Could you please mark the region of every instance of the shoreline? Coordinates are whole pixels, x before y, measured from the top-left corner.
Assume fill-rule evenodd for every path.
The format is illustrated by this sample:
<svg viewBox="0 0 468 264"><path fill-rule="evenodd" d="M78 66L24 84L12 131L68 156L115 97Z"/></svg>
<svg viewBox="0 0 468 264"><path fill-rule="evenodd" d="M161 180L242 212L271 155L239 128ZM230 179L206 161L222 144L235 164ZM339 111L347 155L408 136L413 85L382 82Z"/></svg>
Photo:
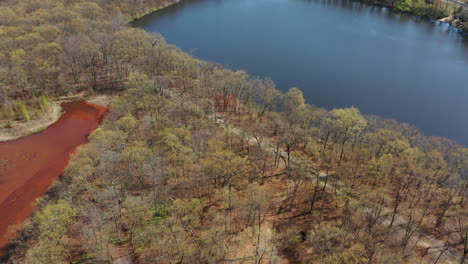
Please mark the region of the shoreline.
<svg viewBox="0 0 468 264"><path fill-rule="evenodd" d="M28 122L20 121L11 121L11 128L4 127L0 127L0 142L10 141L26 136L45 130L49 126L54 123L58 120L62 113L62 109L59 103L53 102L47 111L42 118L34 119Z"/></svg>
<svg viewBox="0 0 468 264"><path fill-rule="evenodd" d="M62 114L62 109L61 104L63 103L75 101L85 101L92 104L105 107L109 107L112 97L109 95L98 95L86 98L81 94L76 95L67 97L59 97L51 100L51 105L47 111L42 118L35 119L28 122L20 121L12 121L12 128L0 127L0 142L12 141L32 134L40 132L46 129L58 120Z"/></svg>
<svg viewBox="0 0 468 264"><path fill-rule="evenodd" d="M124 83L119 90L105 89L54 97L43 115L23 124L41 120L52 107L66 102L109 107L99 112L97 128L84 130L75 137L82 141L65 160L57 158L38 163L40 157L74 142L71 137L87 125L79 117L77 123L61 122L70 112L64 103L56 119L45 131L7 143L23 143L23 147L12 147L19 157L13 167L9 166L14 160L8 151L3 151L9 171L5 175L29 175L19 170L44 164L46 168L65 164L60 176L48 178L38 181L36 176L29 182L40 183L16 193L15 199L50 184L33 205L31 214L14 229L14 238L9 240L3 257L0 244L0 262L47 263L51 260L73 263L178 261L185 258L189 262L221 261L257 259L258 252L266 256L264 260L286 262L309 261L359 255L362 261L393 259L410 262L420 256L423 249L428 248L420 259L458 260L458 253L446 245L445 234L453 234L460 209L455 195L440 227L431 228L439 215L438 204L445 204L445 198L436 199L440 193L452 191L452 186L436 185L438 179L445 176L445 163L451 177L458 177L458 170L451 170L453 148L445 141L428 141L414 128L399 121L384 123L377 119L373 122L353 107L334 110L314 108L297 88L284 93L266 80L257 82L254 76L236 79L236 72L203 65L179 48L157 67L145 62L150 60L151 49L147 48L135 56L135 60L121 64L129 67L130 77L119 78ZM345 237L344 242L336 246L337 253L321 250L316 241L327 243L337 239L325 237L315 229ZM225 95L220 92L233 90L235 110L217 111L217 94L222 95L224 110L231 106L231 94ZM361 218L379 209L378 221L359 222ZM425 209L430 208L422 221L412 225L413 215ZM181 217L193 219L190 233L185 232ZM243 216L252 213L265 216L258 221L258 235L255 221ZM139 42L150 48L151 40L145 30ZM182 162L167 162L173 155L165 150L167 144ZM173 5L175 9L183 8L181 0L148 13L152 13ZM414 230L410 237L404 236L402 227L411 225ZM3 210L9 216L22 207L14 205ZM99 127L109 110L111 102L115 112ZM370 239L383 242L376 247L366 248ZM394 194L394 181L402 191L401 199ZM401 202L399 212L392 212L395 200ZM204 254L222 247L221 254ZM33 149L29 139L42 143ZM172 51L172 46L161 47L163 53ZM373 222L372 238L366 228ZM226 233L226 221L234 223ZM178 241L190 240L179 248ZM203 227L203 222L212 222L212 226ZM96 111L83 111L86 117ZM177 67L173 65L193 65L195 67ZM132 51L136 45L129 45L127 50ZM297 185L293 197L290 189ZM121 26L128 29L132 24L128 23ZM169 256L160 259L160 252ZM434 166L429 166L427 161L434 161ZM235 198L231 211L231 196ZM228 168L219 172L218 167ZM154 17L164 16L166 11ZM436 197L427 203L428 197Z"/></svg>
<svg viewBox="0 0 468 264"><path fill-rule="evenodd" d="M153 7L141 13L136 14L132 16L128 17L128 24L129 24L145 16L161 10L179 3L183 1L184 0L176 0L173 2L169 2L165 4L158 6Z"/></svg>
<svg viewBox="0 0 468 264"><path fill-rule="evenodd" d="M464 21L460 18L453 17L453 14L448 16L442 17L433 16L424 14L420 14L416 12L411 10L407 11L401 11L395 6L390 5L382 3L376 3L371 1L361 0L353 0L355 1L373 6L385 7L394 12L410 14L411 15L415 15L428 18L443 23L447 23L456 28L457 28L459 33L463 34L467 33L463 31L463 23L468 23L468 21ZM154 7L147 10L142 13L136 14L128 18L128 24L138 20L145 16L164 9L177 4L185 0L176 0L173 2L171 2L164 5ZM449 1L443 3L450 5L456 9L458 6Z"/></svg>
<svg viewBox="0 0 468 264"><path fill-rule="evenodd" d="M7 163L0 164L0 170L4 173L0 190L0 212L10 212L0 220L0 264L4 258L8 258L8 251L12 241L16 235L16 230L22 228L25 221L36 211L38 202L42 201L44 196L49 192L50 188L67 167L72 156L81 145L88 143L88 137L101 123L108 112L108 108L81 100L74 100L61 103L62 113L57 121L51 125L42 133L29 137L23 137L18 140L4 142L0 142L0 160L5 160L9 163L15 164L16 167L7 166ZM103 102L102 98L97 98L99 102ZM95 97L90 101L96 101ZM13 152L7 150L15 149ZM56 101L56 105L60 102Z"/></svg>
<svg viewBox="0 0 468 264"><path fill-rule="evenodd" d="M12 128L0 127L0 142L13 140L32 134L42 131L59 119L62 112L60 105L61 103L75 101L83 100L93 104L108 107L111 99L109 95L98 95L86 98L82 93L77 95L58 97L52 100L51 106L47 113L44 114L44 117L27 122L21 121L12 121ZM371 2L364 0L354 0L368 5L384 7L394 12L410 14L428 18L441 23L447 23L456 28L457 28L459 33L464 34L462 27L463 20L453 17L453 15L441 18L417 13L412 11L400 11L394 6ZM140 19L145 16L156 12L180 3L185 0L174 0L176 1L166 3L162 5L153 7L141 13L128 17L128 25L132 27L130 24L135 21ZM447 1L446 3L455 7L457 6Z"/></svg>
<svg viewBox="0 0 468 264"><path fill-rule="evenodd" d="M459 17L455 17L453 13L449 15L441 16L443 17L427 14L423 14L411 9L407 11L401 10L396 6L383 3L376 2L365 0L353 0L355 1L363 3L368 5L388 8L390 11L403 14L415 15L418 16L431 19L432 20L443 23L446 23L454 27L458 30L458 33L464 34L467 32L463 31L463 23L468 23L468 21L464 21ZM452 6L455 10L460 7L456 5L449 1L443 1L442 3ZM440 8L436 8L440 10Z"/></svg>

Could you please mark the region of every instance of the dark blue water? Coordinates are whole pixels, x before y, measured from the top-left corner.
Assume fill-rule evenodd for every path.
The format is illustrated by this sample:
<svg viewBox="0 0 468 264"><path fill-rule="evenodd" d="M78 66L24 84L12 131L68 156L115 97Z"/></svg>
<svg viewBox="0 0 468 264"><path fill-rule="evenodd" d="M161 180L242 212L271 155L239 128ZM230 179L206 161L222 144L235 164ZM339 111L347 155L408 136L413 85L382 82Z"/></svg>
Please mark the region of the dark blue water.
<svg viewBox="0 0 468 264"><path fill-rule="evenodd" d="M303 90L308 102L327 109L357 106L364 114L374 114L413 124L422 129L426 135L445 136L468 146L468 43L463 36L444 24L419 17L396 13L383 8L346 0L190 0L138 20L134 24L149 31L160 32L170 44L174 44L200 58L225 64L234 69L244 69L254 75L272 78L281 89L285 90L291 87L298 87Z"/></svg>

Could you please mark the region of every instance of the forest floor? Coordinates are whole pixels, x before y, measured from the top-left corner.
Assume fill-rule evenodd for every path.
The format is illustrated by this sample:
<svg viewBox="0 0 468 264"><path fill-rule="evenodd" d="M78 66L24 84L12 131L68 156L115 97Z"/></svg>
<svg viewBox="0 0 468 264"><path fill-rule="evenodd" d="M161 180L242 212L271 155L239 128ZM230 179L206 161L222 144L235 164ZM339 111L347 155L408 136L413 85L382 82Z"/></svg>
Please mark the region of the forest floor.
<svg viewBox="0 0 468 264"><path fill-rule="evenodd" d="M425 251L424 255L428 258L433 260L438 259L443 263L459 263L461 253L457 248L451 247L447 240L443 240L426 233L422 230L414 230L414 235L410 240L408 248L417 249ZM237 136L240 137L247 135L247 144L253 146L258 144L257 140L253 137L253 131L250 130L248 125L243 122L237 122L225 115L220 114L223 126ZM286 157L287 155L286 151L282 149L277 149L275 139L267 136L257 137L261 143L261 148L271 156L275 156L277 151L279 156ZM404 237L405 227L408 221L405 217L397 214L393 225L395 233L397 237ZM274 217L269 217L265 224L265 228L271 228L271 222L279 220L278 218L292 217L290 215L284 216L277 215ZM332 184L327 185L326 188L333 192L342 193L343 183L337 182L334 190L331 190ZM275 188L278 190L274 193L280 194L277 186L274 187L274 179L270 178L264 183L270 188ZM290 158L297 163L301 163L306 162L292 153ZM285 190L282 194L278 196L283 196L283 201L278 200L274 203L278 205L285 201ZM283 183L282 185L289 185L288 179L280 176ZM326 173L318 171L320 179L326 177ZM382 214L390 214L392 209L386 208ZM389 223L384 222L383 225L389 225ZM310 169L316 170L314 167Z"/></svg>

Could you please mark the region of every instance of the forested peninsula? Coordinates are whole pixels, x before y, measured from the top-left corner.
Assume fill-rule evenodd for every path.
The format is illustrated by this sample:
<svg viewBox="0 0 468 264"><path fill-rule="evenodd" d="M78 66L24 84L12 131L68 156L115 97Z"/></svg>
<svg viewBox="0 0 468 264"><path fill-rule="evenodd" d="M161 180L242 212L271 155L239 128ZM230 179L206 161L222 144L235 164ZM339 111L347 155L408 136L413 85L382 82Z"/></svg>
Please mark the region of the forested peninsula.
<svg viewBox="0 0 468 264"><path fill-rule="evenodd" d="M273 82L197 59L175 47L167 44L162 36L128 26L128 21L157 7L170 5L171 1L143 0L0 0L0 129L11 129L17 122L25 124L44 117L56 103L55 99L93 98L97 95L109 98L110 111L100 126L89 137L89 143L80 147L72 157L67 168L42 199L38 200L33 214L24 224L10 228L15 235L0 263L57 263L331 263L466 263L468 252L468 149L448 139L425 136L414 126L374 116L365 116L356 108L325 110L306 103L302 91L294 87L282 93ZM0 160L0 168L11 165Z"/></svg>

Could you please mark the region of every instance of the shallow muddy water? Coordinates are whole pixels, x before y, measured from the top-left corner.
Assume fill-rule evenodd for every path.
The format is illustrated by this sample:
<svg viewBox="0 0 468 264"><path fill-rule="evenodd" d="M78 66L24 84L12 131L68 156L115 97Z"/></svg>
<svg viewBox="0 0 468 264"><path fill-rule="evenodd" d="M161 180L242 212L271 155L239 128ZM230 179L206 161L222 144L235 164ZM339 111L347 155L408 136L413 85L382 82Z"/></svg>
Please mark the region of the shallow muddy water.
<svg viewBox="0 0 468 264"><path fill-rule="evenodd" d="M82 101L61 104L63 113L57 121L41 132L10 141L0 142L0 256L5 254L8 241L11 236L8 232L10 226L22 223L33 211L36 200L46 193L48 189L57 177L61 175L68 163L70 155L81 145L88 142L88 135L97 128L107 112L107 108L87 103Z"/></svg>

